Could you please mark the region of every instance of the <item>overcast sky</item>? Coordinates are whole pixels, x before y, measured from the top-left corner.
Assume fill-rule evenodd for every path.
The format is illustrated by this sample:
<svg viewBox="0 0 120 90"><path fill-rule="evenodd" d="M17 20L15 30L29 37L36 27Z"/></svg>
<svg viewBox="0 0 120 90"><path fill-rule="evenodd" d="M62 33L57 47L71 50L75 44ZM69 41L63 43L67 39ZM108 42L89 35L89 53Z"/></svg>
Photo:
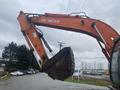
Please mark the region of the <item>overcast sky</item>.
<svg viewBox="0 0 120 90"><path fill-rule="evenodd" d="M17 43L18 44L27 44L20 30L20 28L17 19L20 9L21 10L25 12L32 13L41 13L43 14L47 12L48 13L62 13L67 14L73 12L86 12L88 16L94 18L99 19L107 23L117 30L119 33L120 29L120 10L119 12L120 4L120 0L76 0L0 0L0 44L0 55L1 57L1 53L4 47L5 46L9 43L13 41ZM38 27L43 31L44 35L44 36L54 51L54 53L58 52L59 48L58 43L56 42L60 41L65 43L65 46L71 46L74 52L75 58L77 63L81 60L80 57L104 57L99 46L98 45L95 39L94 39L89 36L83 34L70 32L66 31L60 31L56 29L49 28L43 27ZM93 61L97 60L98 62L102 62L107 63L107 60L101 59L102 60L96 59L92 59L94 60L89 59L86 61Z"/></svg>

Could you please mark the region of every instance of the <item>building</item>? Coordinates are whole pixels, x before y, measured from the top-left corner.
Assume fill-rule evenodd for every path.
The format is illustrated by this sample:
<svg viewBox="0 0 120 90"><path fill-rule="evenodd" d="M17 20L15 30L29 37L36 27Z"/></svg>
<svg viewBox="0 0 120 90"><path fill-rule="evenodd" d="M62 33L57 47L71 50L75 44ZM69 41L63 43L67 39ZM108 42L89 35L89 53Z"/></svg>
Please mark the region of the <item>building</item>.
<svg viewBox="0 0 120 90"><path fill-rule="evenodd" d="M0 72L4 72L4 67L0 67Z"/></svg>

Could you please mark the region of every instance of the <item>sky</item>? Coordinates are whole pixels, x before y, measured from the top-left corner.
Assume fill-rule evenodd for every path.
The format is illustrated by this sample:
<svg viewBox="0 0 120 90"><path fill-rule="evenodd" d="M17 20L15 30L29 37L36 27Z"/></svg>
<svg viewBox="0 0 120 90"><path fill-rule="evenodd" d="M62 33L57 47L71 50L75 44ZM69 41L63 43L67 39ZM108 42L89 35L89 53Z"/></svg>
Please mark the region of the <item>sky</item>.
<svg viewBox="0 0 120 90"><path fill-rule="evenodd" d="M120 8L120 4L119 6L120 1L118 0L73 0L0 0L0 45L0 57L2 52L2 51L7 44L13 41L19 44L23 44L27 45L27 44L20 30L19 23L18 25L17 17L19 13L21 10L28 13L37 13L41 14L48 13L59 13L68 14L74 12L86 12L86 13L89 17L101 20L112 26L119 34L120 30L120 22L119 17L120 19L120 13L118 9ZM80 57L95 58L93 59L88 59L84 62L100 62L104 63L104 67L107 67L107 59L99 59L96 57L104 57L98 44L95 39L87 35L83 34L65 31L60 31L57 29L50 28L39 26L39 28L43 31L45 39L47 40L54 52L52 53L56 53L60 50L59 49L58 41L66 43L63 45L65 46L71 46L71 47L73 50L75 58L75 61L78 67L79 67L79 62L81 61L85 61L82 59L80 59Z"/></svg>

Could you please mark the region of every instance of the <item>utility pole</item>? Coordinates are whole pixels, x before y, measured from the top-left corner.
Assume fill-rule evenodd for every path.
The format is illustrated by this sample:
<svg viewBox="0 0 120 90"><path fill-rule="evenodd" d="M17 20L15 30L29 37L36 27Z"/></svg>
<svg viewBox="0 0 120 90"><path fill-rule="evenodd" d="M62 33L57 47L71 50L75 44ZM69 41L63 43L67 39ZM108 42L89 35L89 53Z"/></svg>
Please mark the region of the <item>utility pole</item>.
<svg viewBox="0 0 120 90"><path fill-rule="evenodd" d="M65 44L64 42L63 42L58 42L60 50L62 49L64 43Z"/></svg>

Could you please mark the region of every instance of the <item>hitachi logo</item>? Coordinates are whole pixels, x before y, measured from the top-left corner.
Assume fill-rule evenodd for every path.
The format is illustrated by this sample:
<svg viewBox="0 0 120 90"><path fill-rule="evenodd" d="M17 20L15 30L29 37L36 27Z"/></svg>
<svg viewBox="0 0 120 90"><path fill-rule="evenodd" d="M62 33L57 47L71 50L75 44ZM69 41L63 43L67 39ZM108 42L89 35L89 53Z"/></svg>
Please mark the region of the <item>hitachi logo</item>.
<svg viewBox="0 0 120 90"><path fill-rule="evenodd" d="M54 19L42 19L39 21L46 23L56 23L56 24L60 23L60 20Z"/></svg>

